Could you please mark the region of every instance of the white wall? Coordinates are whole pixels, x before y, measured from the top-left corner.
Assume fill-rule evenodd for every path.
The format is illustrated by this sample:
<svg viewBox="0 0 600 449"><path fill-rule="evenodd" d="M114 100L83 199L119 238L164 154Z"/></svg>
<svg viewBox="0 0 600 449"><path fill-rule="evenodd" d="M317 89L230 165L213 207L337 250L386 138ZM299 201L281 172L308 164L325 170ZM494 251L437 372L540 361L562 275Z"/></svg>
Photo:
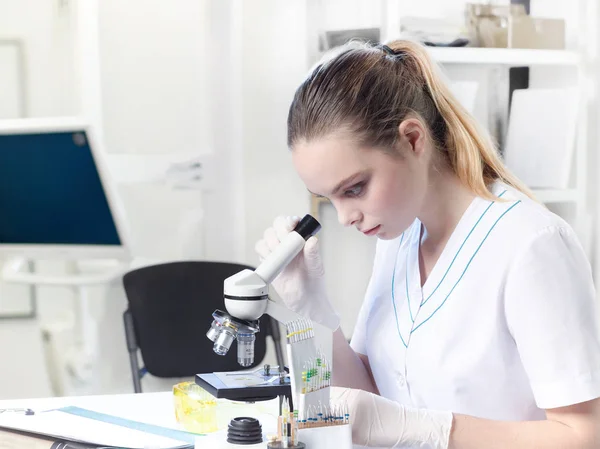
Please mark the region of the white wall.
<svg viewBox="0 0 600 449"><path fill-rule="evenodd" d="M207 121L205 64L207 60L205 2L178 1L156 2L139 0L119 1L100 1L100 38L103 108L105 123L105 141L110 152L127 153L162 153L191 152L206 153L211 151L207 137L209 128Z"/></svg>
<svg viewBox="0 0 600 449"><path fill-rule="evenodd" d="M61 7L61 2L42 0L21 0L17 2L10 0L0 0L0 39L18 39L23 41L25 50L27 98L27 108L28 116L33 117L71 115L78 112L78 103L72 88L74 84L75 74L73 67L74 50L73 43L73 33L74 27L72 10L67 7ZM64 2L65 6L70 2Z"/></svg>
<svg viewBox="0 0 600 449"><path fill-rule="evenodd" d="M209 40L209 2L180 0L172 2L160 2L107 0L100 2L100 39L104 133L107 151L111 153L142 154L192 154L212 156L212 169L219 170L219 175L210 177L222 180L221 172L226 165L229 150L213 140L212 102L214 97L210 91L212 56ZM204 226L203 252L195 256L218 260L233 259L234 250L230 236L232 227L229 217L232 191L229 184L222 182L211 192L196 198L188 192L170 192L171 197L181 204L181 209L202 207L204 220L198 226ZM167 218L151 191L134 192L137 201L129 201L129 209L136 208L135 215L148 217L150 227L154 218L158 222ZM171 228L171 233L177 233L178 228Z"/></svg>
<svg viewBox="0 0 600 449"><path fill-rule="evenodd" d="M283 2L275 0L244 2L243 29L243 47L239 55L242 61L244 190L244 204L246 220L246 261L254 263L258 262L254 250L254 244L277 215L302 215L308 211L309 203L308 193L294 171L286 141L286 128L287 112L296 88L308 71L305 48L306 30L305 1L295 0Z"/></svg>
<svg viewBox="0 0 600 449"><path fill-rule="evenodd" d="M244 170L243 122L242 67L243 61L241 55L243 43L242 12L243 0L227 0L222 2L209 1L207 11L207 44L210 50L209 57L203 62L208 71L208 100L211 124L211 140L214 153L218 159L217 177L219 190L206 195L204 199L213 206L207 206L207 211L211 211L211 220L205 223L206 235L210 236L211 244L209 251L210 258L218 260L245 262L244 245L246 235L244 201Z"/></svg>

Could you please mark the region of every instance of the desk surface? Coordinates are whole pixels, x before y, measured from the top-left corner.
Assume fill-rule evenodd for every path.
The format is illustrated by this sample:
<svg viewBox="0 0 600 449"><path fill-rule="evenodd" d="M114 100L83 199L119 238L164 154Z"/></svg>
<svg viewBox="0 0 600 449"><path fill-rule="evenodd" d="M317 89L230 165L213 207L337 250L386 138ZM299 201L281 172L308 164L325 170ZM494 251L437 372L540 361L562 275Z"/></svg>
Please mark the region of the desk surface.
<svg viewBox="0 0 600 449"><path fill-rule="evenodd" d="M174 415L172 392L132 394L87 396L31 399L0 400L0 408L30 408L37 412L67 406L75 406L140 422L177 429L179 428ZM278 407L277 399L262 403L250 404L234 403L224 400L218 400L227 404L226 408L231 417L240 416L253 416L259 419L263 426L263 433L271 433L275 430ZM197 448L221 448L240 447L230 445L225 442L225 430L201 438L195 443ZM251 445L248 449L258 447Z"/></svg>
<svg viewBox="0 0 600 449"><path fill-rule="evenodd" d="M154 425L176 429L180 429L176 421L174 412L173 397L171 392L156 393L63 397L31 399L0 400L0 408L30 408L36 412L69 406L75 406L118 417ZM274 400L253 404L234 403L226 400L218 400L226 404L222 413L223 419L228 422L232 418L238 416L253 416L263 422L263 431L270 432L274 430L278 408L278 401ZM205 437L207 441L224 440L223 436L225 431Z"/></svg>

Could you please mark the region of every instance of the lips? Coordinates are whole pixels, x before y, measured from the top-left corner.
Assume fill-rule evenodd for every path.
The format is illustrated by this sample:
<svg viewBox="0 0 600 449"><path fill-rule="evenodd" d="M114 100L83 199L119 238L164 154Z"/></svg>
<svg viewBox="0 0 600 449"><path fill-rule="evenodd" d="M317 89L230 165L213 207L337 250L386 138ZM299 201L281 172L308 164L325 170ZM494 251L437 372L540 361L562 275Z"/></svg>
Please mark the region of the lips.
<svg viewBox="0 0 600 449"><path fill-rule="evenodd" d="M381 225L379 225L366 231L362 231L363 233L364 234L368 236L375 235L379 230Z"/></svg>

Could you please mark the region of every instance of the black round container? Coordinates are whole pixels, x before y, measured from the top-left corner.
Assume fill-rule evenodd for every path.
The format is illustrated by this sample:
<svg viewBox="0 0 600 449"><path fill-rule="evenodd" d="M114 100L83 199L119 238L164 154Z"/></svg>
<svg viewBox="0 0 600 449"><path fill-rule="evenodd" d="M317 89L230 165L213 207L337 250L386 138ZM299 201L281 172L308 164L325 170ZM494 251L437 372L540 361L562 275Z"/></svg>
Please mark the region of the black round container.
<svg viewBox="0 0 600 449"><path fill-rule="evenodd" d="M232 444L244 445L257 444L262 442L262 427L257 419L249 417L238 417L231 420L228 426L227 441Z"/></svg>

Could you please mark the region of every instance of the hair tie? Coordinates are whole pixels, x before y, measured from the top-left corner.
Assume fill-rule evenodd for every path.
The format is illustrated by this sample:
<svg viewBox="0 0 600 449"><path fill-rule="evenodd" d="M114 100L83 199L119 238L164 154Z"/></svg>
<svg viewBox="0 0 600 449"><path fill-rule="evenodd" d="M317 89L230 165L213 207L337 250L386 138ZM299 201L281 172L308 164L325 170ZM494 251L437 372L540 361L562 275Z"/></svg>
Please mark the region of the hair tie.
<svg viewBox="0 0 600 449"><path fill-rule="evenodd" d="M380 48L387 54L393 56L397 55L396 54L389 46L385 45L381 45Z"/></svg>
<svg viewBox="0 0 600 449"><path fill-rule="evenodd" d="M385 54L393 57L402 59L405 55L406 57L406 52L403 50L396 51L392 50L389 46L385 45L378 45L377 47L381 49Z"/></svg>

